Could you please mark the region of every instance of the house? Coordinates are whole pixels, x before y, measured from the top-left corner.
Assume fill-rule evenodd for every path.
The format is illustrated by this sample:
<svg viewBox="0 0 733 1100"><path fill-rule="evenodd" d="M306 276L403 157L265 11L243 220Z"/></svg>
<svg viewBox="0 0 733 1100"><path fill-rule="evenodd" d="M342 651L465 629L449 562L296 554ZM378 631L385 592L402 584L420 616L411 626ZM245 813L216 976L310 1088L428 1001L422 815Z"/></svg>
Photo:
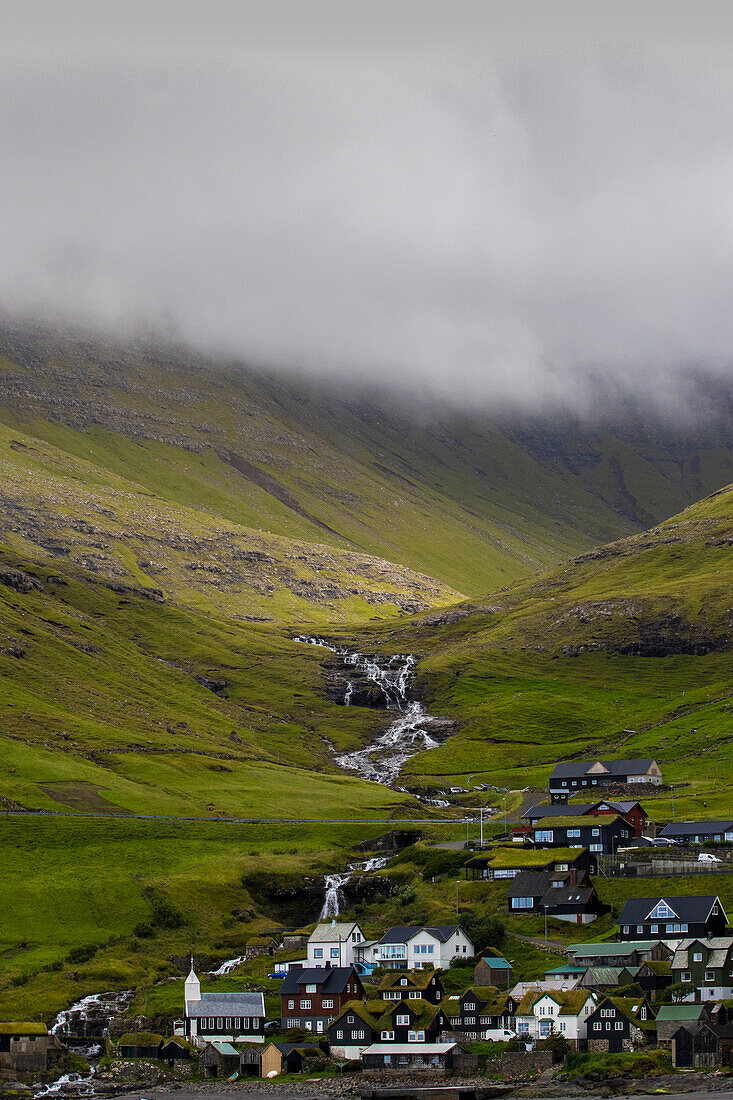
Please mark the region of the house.
<svg viewBox="0 0 733 1100"><path fill-rule="evenodd" d="M528 1035L535 1040L546 1038L553 1032L561 1033L576 1050L583 1044L587 1036L587 1019L597 1006L598 998L592 991L576 989L570 991L548 990L532 990L525 995L516 1010L515 1028L518 1035Z"/></svg>
<svg viewBox="0 0 733 1100"><path fill-rule="evenodd" d="M317 925L307 941L307 967L322 967L328 962L333 966L353 966L356 961L356 945L363 942L365 938L358 923L340 923L332 922Z"/></svg>
<svg viewBox="0 0 733 1100"><path fill-rule="evenodd" d="M219 993L201 993L199 980L193 969L193 964L184 986L185 1008L184 1034L199 1048L210 1042L230 1043L237 1042L264 1042L265 1007L263 994L247 992Z"/></svg>
<svg viewBox="0 0 733 1100"><path fill-rule="evenodd" d="M549 781L549 793L552 802L566 802L569 796L586 790L591 791L598 788L646 784L657 786L662 785L662 773L656 761L652 759L635 760L577 761L559 763L554 768Z"/></svg>
<svg viewBox="0 0 733 1100"><path fill-rule="evenodd" d="M731 1065L731 1055L733 1051L733 1027L700 1022L682 1024L673 1035L671 1040L672 1060L674 1068L708 1068L718 1065Z"/></svg>
<svg viewBox="0 0 733 1100"><path fill-rule="evenodd" d="M666 1005L661 1005L658 1010L656 1020L658 1043L671 1042L674 1035L681 1026L686 1027L690 1024L697 1025L704 1023L711 1024L715 1022L707 1004L683 1002Z"/></svg>
<svg viewBox="0 0 733 1100"><path fill-rule="evenodd" d="M377 1041L384 1043L422 1043L435 1041L447 1026L447 1019L442 1008L423 999L394 1002L381 1000L348 1003L327 1030L332 1051L340 1057L358 1058L366 1047Z"/></svg>
<svg viewBox="0 0 733 1100"><path fill-rule="evenodd" d="M635 898L627 900L619 917L620 938L626 940L636 937L643 938L657 937L677 940L693 937L718 937L726 935L727 916L718 897L714 895L686 895L688 896L663 898L659 897Z"/></svg>
<svg viewBox="0 0 733 1100"><path fill-rule="evenodd" d="M550 874L530 872L524 872L512 879L507 888L507 906L510 913L540 912L557 919L580 924L591 923L601 910L601 904L595 889L586 873L573 869Z"/></svg>
<svg viewBox="0 0 733 1100"><path fill-rule="evenodd" d="M607 996L603 998L587 1020L588 1051L615 1053L632 1051L644 1043L652 1042L655 1037L654 1013L650 1004L643 998Z"/></svg>
<svg viewBox="0 0 733 1100"><path fill-rule="evenodd" d="M652 1001L656 1000L658 995L672 983L673 979L671 968L671 962L667 960L649 960L640 964L636 970L631 967L631 981L640 986L646 997Z"/></svg>
<svg viewBox="0 0 733 1100"><path fill-rule="evenodd" d="M599 993L605 993L632 984L632 974L633 970L626 967L612 967L599 966L587 968L579 981L580 988L591 989Z"/></svg>
<svg viewBox="0 0 733 1100"><path fill-rule="evenodd" d="M653 960L657 961L670 960L674 952L661 939L653 940L631 940L624 942L593 942L570 944L568 949L574 963L588 967L599 966L611 966L626 967L639 966L643 962Z"/></svg>
<svg viewBox="0 0 733 1100"><path fill-rule="evenodd" d="M49 1033L45 1024L33 1022L0 1023L0 1070L10 1070L17 1073L44 1073L55 1056L61 1053L61 1048L55 1036Z"/></svg>
<svg viewBox="0 0 733 1100"><path fill-rule="evenodd" d="M632 826L619 814L610 814L586 816L569 816L565 813L541 819L527 831L528 839L538 847L585 848L595 854L613 854L629 843L633 835Z"/></svg>
<svg viewBox="0 0 733 1100"><path fill-rule="evenodd" d="M384 1000L416 1000L421 998L437 1005L442 999L445 991L437 971L417 970L410 972L399 971L386 973L379 986L379 997Z"/></svg>
<svg viewBox="0 0 733 1100"><path fill-rule="evenodd" d="M201 1052L199 1060L200 1069L204 1076L212 1078L229 1077L240 1072L240 1052L230 1042L214 1041L206 1043Z"/></svg>
<svg viewBox="0 0 733 1100"><path fill-rule="evenodd" d="M191 1056L192 1050L195 1049L189 1041L182 1037L174 1036L173 1038L163 1041L160 1050L159 1055L160 1059L168 1063L169 1066L173 1067L177 1061L189 1061Z"/></svg>
<svg viewBox="0 0 733 1100"><path fill-rule="evenodd" d="M580 804L569 803L562 807L562 817L576 817L618 815L630 826L632 837L638 837L642 835L648 823L648 815L638 801L616 801L602 800L597 802ZM527 837L535 827L545 819L558 816L558 803L536 805L525 811L520 822L512 829L515 838Z"/></svg>
<svg viewBox="0 0 733 1100"><path fill-rule="evenodd" d="M268 1044L262 1051L260 1058L260 1074L262 1078L267 1078L284 1073L299 1073L303 1072L304 1065L309 1056L318 1056L327 1052L322 1045L303 1043L284 1043L279 1042Z"/></svg>
<svg viewBox="0 0 733 1100"><path fill-rule="evenodd" d="M119 1058L131 1058L158 1059L161 1055L164 1040L160 1034L145 1032L134 1032L122 1035L117 1042L116 1053Z"/></svg>
<svg viewBox="0 0 733 1100"><path fill-rule="evenodd" d="M660 831L659 836L678 844L699 844L733 842L733 820L727 819L723 820L712 820L673 822L667 825Z"/></svg>
<svg viewBox="0 0 733 1100"><path fill-rule="evenodd" d="M362 1057L364 1073L405 1071L411 1074L420 1071L430 1071L448 1074L454 1071L454 1066L466 1052L456 1043L442 1043L419 1043L411 1044L375 1043L364 1049Z"/></svg>
<svg viewBox="0 0 733 1100"><path fill-rule="evenodd" d="M510 993L500 992L495 988L476 985L459 995L446 999L443 1006L451 1031L468 1040L477 1040L484 1039L488 1031L499 1029L515 1030L515 1017L519 1002Z"/></svg>
<svg viewBox="0 0 733 1100"><path fill-rule="evenodd" d="M487 951L478 956L474 969L474 984L482 986L493 986L510 989L513 978L513 971L511 962L504 957L491 954Z"/></svg>
<svg viewBox="0 0 733 1100"><path fill-rule="evenodd" d="M288 971L280 987L282 1028L299 1027L322 1034L339 1014L346 1002L364 998L364 987L354 967L333 967L328 963L323 967L308 968Z"/></svg>
<svg viewBox="0 0 733 1100"><path fill-rule="evenodd" d="M586 966L576 964L571 962L549 969L544 972L544 980L543 984L545 988L550 988L554 986L561 989L568 982L572 980L579 982L584 976L587 970Z"/></svg>
<svg viewBox="0 0 733 1100"><path fill-rule="evenodd" d="M489 880L511 879L523 872L552 873L574 869L579 872L597 873L597 859L585 849L564 848L541 849L520 847L516 846L500 846L490 849L488 853L471 859L463 866L466 879L474 880L478 879Z"/></svg>
<svg viewBox="0 0 733 1100"><path fill-rule="evenodd" d="M293 951L306 951L310 936L303 932L292 932L290 933L284 933L282 937L282 946L283 950L288 952Z"/></svg>
<svg viewBox="0 0 733 1100"><path fill-rule="evenodd" d="M709 938L687 939L681 941L678 945L671 964L672 979L676 982L689 984L692 989L699 991L701 1001L716 1001L733 997L733 937L713 937Z"/></svg>
<svg viewBox="0 0 733 1100"><path fill-rule="evenodd" d="M473 957L474 950L472 942L459 925L422 926L421 925L391 927L380 940L365 947L357 947L357 956L361 961L373 963L386 969L422 969L427 963L436 969L447 969L454 957L467 958Z"/></svg>

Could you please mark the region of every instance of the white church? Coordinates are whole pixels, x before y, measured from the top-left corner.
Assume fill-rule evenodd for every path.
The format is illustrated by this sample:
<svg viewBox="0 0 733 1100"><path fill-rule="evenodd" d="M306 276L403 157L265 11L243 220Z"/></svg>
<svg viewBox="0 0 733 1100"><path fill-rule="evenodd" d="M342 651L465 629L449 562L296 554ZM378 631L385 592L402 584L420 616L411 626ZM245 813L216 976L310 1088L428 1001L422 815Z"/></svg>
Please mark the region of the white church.
<svg viewBox="0 0 733 1100"><path fill-rule="evenodd" d="M190 973L186 979L184 989L185 1018L180 1025L186 1037L201 1048L209 1041L232 1042L264 1042L265 1009L263 993L235 992L228 993L212 992L202 993L199 979L194 970L192 959Z"/></svg>

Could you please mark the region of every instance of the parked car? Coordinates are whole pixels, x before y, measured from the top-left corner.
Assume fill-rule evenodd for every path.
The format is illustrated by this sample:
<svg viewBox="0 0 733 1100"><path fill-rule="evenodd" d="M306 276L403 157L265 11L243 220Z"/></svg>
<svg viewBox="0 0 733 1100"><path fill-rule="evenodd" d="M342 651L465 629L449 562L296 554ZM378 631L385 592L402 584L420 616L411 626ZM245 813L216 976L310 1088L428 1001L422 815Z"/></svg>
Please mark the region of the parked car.
<svg viewBox="0 0 733 1100"><path fill-rule="evenodd" d="M484 1040L488 1040L500 1042L507 1042L516 1037L516 1033L508 1029L502 1028L494 1028L492 1029L488 1029L482 1032L482 1036Z"/></svg>
<svg viewBox="0 0 733 1100"><path fill-rule="evenodd" d="M707 864L720 863L723 861L720 858L710 853L701 852L698 856L698 862Z"/></svg>
<svg viewBox="0 0 733 1100"><path fill-rule="evenodd" d="M283 979L288 975L286 970L279 971L277 970L270 973L266 976L271 979Z"/></svg>

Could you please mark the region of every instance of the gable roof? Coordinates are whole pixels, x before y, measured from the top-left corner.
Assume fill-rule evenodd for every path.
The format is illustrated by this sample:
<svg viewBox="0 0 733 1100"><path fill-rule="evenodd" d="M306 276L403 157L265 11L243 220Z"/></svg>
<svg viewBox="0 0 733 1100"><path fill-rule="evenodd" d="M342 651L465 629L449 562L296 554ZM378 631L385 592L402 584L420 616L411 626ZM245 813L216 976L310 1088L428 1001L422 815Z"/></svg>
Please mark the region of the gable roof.
<svg viewBox="0 0 733 1100"><path fill-rule="evenodd" d="M380 1022L385 1013L385 1006L390 1003L379 999L370 999L365 1003L361 1001L350 1001L345 1004L340 1012L334 1019L329 1027L335 1027L348 1015L353 1015L369 1026L373 1030L380 1030Z"/></svg>
<svg viewBox="0 0 733 1100"><path fill-rule="evenodd" d="M407 943L422 931L431 935L438 941L445 942L456 932L460 930L460 926L456 924L450 925L435 925L429 926L425 925L395 926L389 929L378 942L385 944L396 943Z"/></svg>
<svg viewBox="0 0 733 1100"><path fill-rule="evenodd" d="M697 1020L702 1016L707 1017L708 1013L708 1009L704 1003L674 1003L676 1004L661 1005L657 1014L657 1021L672 1020L672 1021Z"/></svg>
<svg viewBox="0 0 733 1100"><path fill-rule="evenodd" d="M612 777L633 774L645 774L656 761L652 757L643 759L636 759L581 761L571 761L561 762L556 765L551 775L551 779L572 778L586 776L592 769L595 774L604 774Z"/></svg>
<svg viewBox="0 0 733 1100"><path fill-rule="evenodd" d="M733 947L733 937L703 937L695 939L686 939L680 942L676 950L671 964L673 969L688 969L691 961L690 953L695 953L695 949L698 945L706 950L705 966L709 968L721 968L727 966L727 961Z"/></svg>
<svg viewBox="0 0 733 1100"><path fill-rule="evenodd" d="M469 860L466 867L485 862L493 868L501 868L506 869L526 867L531 868L535 867L540 868L561 862L566 862L571 864L579 858L588 849L582 848L551 848L547 849L525 848L516 845L512 847L498 846L490 850L487 856Z"/></svg>
<svg viewBox="0 0 733 1100"><path fill-rule="evenodd" d="M343 942L349 939L355 930L361 932L360 926L355 922L350 922L338 923L335 922L318 924L309 937L309 943L317 943L338 942L339 938Z"/></svg>
<svg viewBox="0 0 733 1100"><path fill-rule="evenodd" d="M618 814L604 814L596 816L588 816L586 820L579 822L576 817L565 815L563 806L562 814L558 814L559 807L556 811L556 816L543 818L541 824L537 826L538 829L551 828L607 828L616 822L622 820Z"/></svg>
<svg viewBox="0 0 733 1100"><path fill-rule="evenodd" d="M688 895L676 897L652 897L628 899L618 919L620 925L642 924L650 920L663 921L670 918L652 916L663 901L670 908L677 919L684 923L694 923L705 922L709 916L713 907L717 903L723 916L727 918L717 895Z"/></svg>
<svg viewBox="0 0 733 1100"><path fill-rule="evenodd" d="M638 940L576 943L568 946L569 953L575 957L612 957L617 956L621 957L630 955L637 951L645 951L652 950L662 941L656 939L652 940Z"/></svg>
<svg viewBox="0 0 733 1100"><path fill-rule="evenodd" d="M549 997L559 1005L559 1015L578 1015L588 1000L595 999L591 991L579 989L567 990L543 989L534 989L525 993L517 1009L517 1016L530 1015L533 1011L536 1004L545 997Z"/></svg>
<svg viewBox="0 0 733 1100"><path fill-rule="evenodd" d="M382 991L404 988L425 989L434 981L442 987L436 971L421 970L406 971L391 971L384 975L378 988ZM406 979L407 985L400 984Z"/></svg>
<svg viewBox="0 0 733 1100"><path fill-rule="evenodd" d="M527 819L551 817L556 816L560 808L557 804L538 804L533 806L522 814L522 819ZM586 814L595 807L598 803L570 804L561 807L563 816L582 816Z"/></svg>
<svg viewBox="0 0 733 1100"><path fill-rule="evenodd" d="M243 992L221 993L203 993L200 1000L194 1001L186 1001L186 1015L190 1018L198 1018L212 1016L245 1016L265 1018L264 994L252 992Z"/></svg>
<svg viewBox="0 0 733 1100"><path fill-rule="evenodd" d="M25 1035L30 1036L47 1035L48 1031L45 1024L36 1022L12 1022L8 1023L0 1023L0 1034L7 1035Z"/></svg>
<svg viewBox="0 0 733 1100"><path fill-rule="evenodd" d="M346 986L352 979L358 980L358 976L353 966L347 967L315 967L289 970L280 987L280 995L298 994L300 986L307 984L315 984L321 987L323 993L330 994L339 994L343 992Z"/></svg>
<svg viewBox="0 0 733 1100"><path fill-rule="evenodd" d="M665 826L661 831L659 835L663 837L705 835L723 834L728 831L733 831L733 820L728 819L724 820L708 820L673 822Z"/></svg>

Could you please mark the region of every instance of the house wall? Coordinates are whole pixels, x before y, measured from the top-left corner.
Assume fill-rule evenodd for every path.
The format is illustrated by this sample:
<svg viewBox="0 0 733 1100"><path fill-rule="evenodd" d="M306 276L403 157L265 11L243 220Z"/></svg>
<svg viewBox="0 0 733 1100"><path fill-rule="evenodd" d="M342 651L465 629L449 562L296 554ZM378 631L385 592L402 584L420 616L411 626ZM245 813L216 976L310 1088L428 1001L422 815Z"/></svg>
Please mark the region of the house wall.
<svg viewBox="0 0 733 1100"><path fill-rule="evenodd" d="M282 1054L273 1044L269 1044L262 1052L261 1065L261 1076L266 1079L271 1071L273 1071L278 1074L282 1072Z"/></svg>

